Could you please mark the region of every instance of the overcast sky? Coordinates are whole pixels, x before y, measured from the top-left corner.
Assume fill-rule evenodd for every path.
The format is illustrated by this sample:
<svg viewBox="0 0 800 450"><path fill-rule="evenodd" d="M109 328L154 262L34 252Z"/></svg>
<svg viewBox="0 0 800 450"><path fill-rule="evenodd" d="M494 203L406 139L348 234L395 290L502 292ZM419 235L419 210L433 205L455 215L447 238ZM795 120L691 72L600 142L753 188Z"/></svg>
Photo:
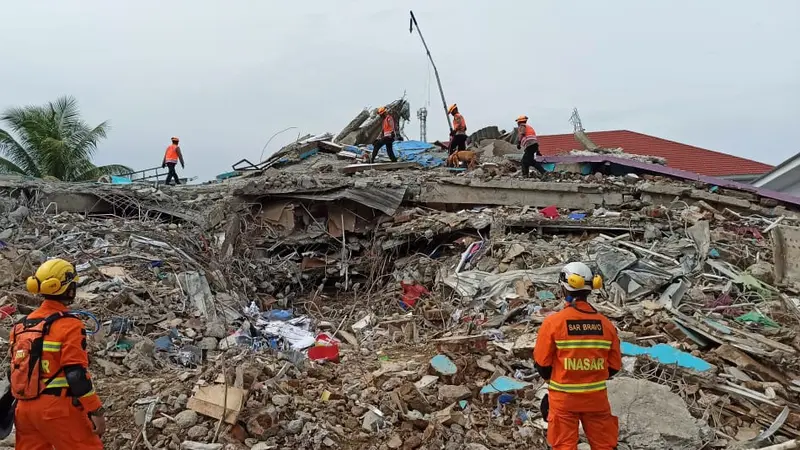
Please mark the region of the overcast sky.
<svg viewBox="0 0 800 450"><path fill-rule="evenodd" d="M40 104L66 94L75 96L90 124L109 119L113 130L98 152L96 163L122 163L139 169L159 165L170 136L179 135L188 167L182 174L208 180L244 157L256 162L267 139L277 131L294 125L303 133L337 132L364 107L377 107L407 93L413 111L429 102L428 140L447 138L447 126L421 41L408 32L408 9L413 9L439 68L448 102L457 102L471 130L494 124L511 129L516 115L527 114L539 134L570 133L570 109L579 108L586 130L628 129L774 164L800 151L794 138L800 111L800 28L800 0L740 0L488 1L484 0L383 2L379 1L155 0L121 1L96 0L4 1L0 31L0 108L24 104ZM293 130L274 139L267 152L274 151L298 135ZM411 138L419 138L416 117L405 129Z"/></svg>

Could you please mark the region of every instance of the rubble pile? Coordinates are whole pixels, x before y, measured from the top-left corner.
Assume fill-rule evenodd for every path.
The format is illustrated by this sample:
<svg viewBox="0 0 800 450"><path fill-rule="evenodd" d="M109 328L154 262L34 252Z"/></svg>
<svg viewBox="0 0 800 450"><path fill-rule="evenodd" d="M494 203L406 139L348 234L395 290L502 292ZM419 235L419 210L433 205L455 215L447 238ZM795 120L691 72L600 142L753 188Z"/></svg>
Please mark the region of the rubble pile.
<svg viewBox="0 0 800 450"><path fill-rule="evenodd" d="M104 440L109 448L222 449L454 449L544 448L546 426L537 407L547 389L530 360L538 328L546 316L563 307L556 274L567 261L584 261L605 278L605 287L594 294L592 303L620 328L624 370L608 384L612 408L621 420L621 449L757 448L800 438L800 342L796 333L800 315L798 206L748 191L666 178L636 171L615 175L552 172L546 182L515 179L491 163L463 175L431 164L424 170L400 168L388 173L368 164L348 173L354 158L340 154L368 142L368 113L340 133L307 137L283 149L270 160L278 164L215 184L157 189L146 185L79 185L16 179L0 179L0 336L6 336L13 321L37 307L39 299L23 291L24 281L48 257L73 260L82 279L73 308L86 318L96 388L108 408L109 431ZM484 148L503 158L509 144L487 130Z"/></svg>

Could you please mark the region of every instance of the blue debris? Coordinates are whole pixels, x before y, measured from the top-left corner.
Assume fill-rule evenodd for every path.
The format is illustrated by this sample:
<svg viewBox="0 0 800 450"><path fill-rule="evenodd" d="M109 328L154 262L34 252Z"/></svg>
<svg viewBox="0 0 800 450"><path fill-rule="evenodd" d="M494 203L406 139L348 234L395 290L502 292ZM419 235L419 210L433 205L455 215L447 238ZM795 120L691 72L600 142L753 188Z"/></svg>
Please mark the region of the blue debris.
<svg viewBox="0 0 800 450"><path fill-rule="evenodd" d="M468 407L468 402L466 400L462 400L460 401L459 402L459 407L462 409L466 409L467 405Z"/></svg>
<svg viewBox="0 0 800 450"><path fill-rule="evenodd" d="M572 220L581 220L585 218L587 214L583 213L572 213L567 217Z"/></svg>
<svg viewBox="0 0 800 450"><path fill-rule="evenodd" d="M708 256L711 258L720 258L720 253L717 249L713 248L710 248Z"/></svg>
<svg viewBox="0 0 800 450"><path fill-rule="evenodd" d="M227 179L239 176L241 175L241 172L237 171L230 171L232 172L228 172L222 173L216 176L216 179L221 181Z"/></svg>
<svg viewBox="0 0 800 450"><path fill-rule="evenodd" d="M274 321L285 321L291 319L293 316L293 310L286 310L274 309L262 313L262 317L267 320Z"/></svg>
<svg viewBox="0 0 800 450"><path fill-rule="evenodd" d="M130 184L132 183L131 179L127 178L128 177L115 176L111 175L113 176L110 176L112 185L113 184Z"/></svg>
<svg viewBox="0 0 800 450"><path fill-rule="evenodd" d="M532 384L530 383L524 382L505 376L501 376L499 377L482 388L480 392L482 394L487 394L518 391Z"/></svg>
<svg viewBox="0 0 800 450"><path fill-rule="evenodd" d="M547 172L554 172L555 170L556 164L554 163L543 163L542 166Z"/></svg>
<svg viewBox="0 0 800 450"><path fill-rule="evenodd" d="M318 148L314 148L299 155L298 158L300 160L304 160L318 153L319 149Z"/></svg>
<svg viewBox="0 0 800 450"><path fill-rule="evenodd" d="M430 362L431 366L439 373L443 375L453 375L457 373L457 367L451 359L445 355L440 354L433 357Z"/></svg>
<svg viewBox="0 0 800 450"><path fill-rule="evenodd" d="M155 339L154 344L156 351L163 351L170 352L172 349L172 341L169 335L165 335Z"/></svg>
<svg viewBox="0 0 800 450"><path fill-rule="evenodd" d="M501 394L498 398L498 403L504 405L510 403L514 401L516 397L514 395L510 394Z"/></svg>
<svg viewBox="0 0 800 450"><path fill-rule="evenodd" d="M630 356L647 355L662 364L676 364L680 367L691 369L701 372L710 370L713 366L705 361L688 353L676 349L666 344L658 344L652 347L647 348L625 342L621 342L621 351L623 355Z"/></svg>

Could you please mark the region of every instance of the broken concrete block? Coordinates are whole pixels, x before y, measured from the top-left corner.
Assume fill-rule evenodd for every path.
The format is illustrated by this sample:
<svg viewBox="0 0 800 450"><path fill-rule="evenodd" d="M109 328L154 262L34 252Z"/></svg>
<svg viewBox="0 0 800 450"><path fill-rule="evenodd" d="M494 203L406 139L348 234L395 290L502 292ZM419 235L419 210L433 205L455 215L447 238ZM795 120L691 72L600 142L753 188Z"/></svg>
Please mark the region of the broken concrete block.
<svg viewBox="0 0 800 450"><path fill-rule="evenodd" d="M217 443L212 444L196 442L192 441L184 441L180 446L180 450L220 450L223 448L223 444Z"/></svg>
<svg viewBox="0 0 800 450"><path fill-rule="evenodd" d="M429 375L425 375L419 380L415 383L416 389L424 389L434 385L439 379L437 376Z"/></svg>
<svg viewBox="0 0 800 450"><path fill-rule="evenodd" d="M621 377L608 381L608 392L613 414L618 417L620 429L620 441L626 443L631 450L695 450L701 447L701 431L681 397L671 392L668 387L644 380Z"/></svg>
<svg viewBox="0 0 800 450"><path fill-rule="evenodd" d="M471 390L465 386L453 385L443 385L439 387L438 396L439 400L443 401L447 403L452 403L460 400L464 400L470 398L472 394Z"/></svg>
<svg viewBox="0 0 800 450"><path fill-rule="evenodd" d="M372 411L367 411L363 418L362 423L362 427L365 431L372 432L377 432L383 425L384 420L381 416L377 414Z"/></svg>

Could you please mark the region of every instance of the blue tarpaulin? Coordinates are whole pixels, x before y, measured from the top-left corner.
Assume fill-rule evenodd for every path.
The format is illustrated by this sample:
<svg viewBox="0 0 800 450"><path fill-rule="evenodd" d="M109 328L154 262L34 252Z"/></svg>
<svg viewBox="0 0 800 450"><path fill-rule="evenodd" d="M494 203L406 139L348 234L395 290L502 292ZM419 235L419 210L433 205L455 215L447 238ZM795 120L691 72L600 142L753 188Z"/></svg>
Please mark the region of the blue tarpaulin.
<svg viewBox="0 0 800 450"><path fill-rule="evenodd" d="M698 371L706 371L711 369L712 365L705 361L688 353L676 349L666 344L658 344L652 347L643 347L622 341L621 346L621 351L623 355L630 356L647 355L662 364L676 364L680 367L691 369Z"/></svg>
<svg viewBox="0 0 800 450"><path fill-rule="evenodd" d="M415 162L424 167L436 167L444 165L445 159L433 156L428 152L436 146L426 142L416 141L398 141L393 144L393 150L399 161L411 162ZM345 149L354 153L361 154L360 150L356 150L348 145ZM385 155L385 147L378 150ZM372 150L372 144L367 147Z"/></svg>

